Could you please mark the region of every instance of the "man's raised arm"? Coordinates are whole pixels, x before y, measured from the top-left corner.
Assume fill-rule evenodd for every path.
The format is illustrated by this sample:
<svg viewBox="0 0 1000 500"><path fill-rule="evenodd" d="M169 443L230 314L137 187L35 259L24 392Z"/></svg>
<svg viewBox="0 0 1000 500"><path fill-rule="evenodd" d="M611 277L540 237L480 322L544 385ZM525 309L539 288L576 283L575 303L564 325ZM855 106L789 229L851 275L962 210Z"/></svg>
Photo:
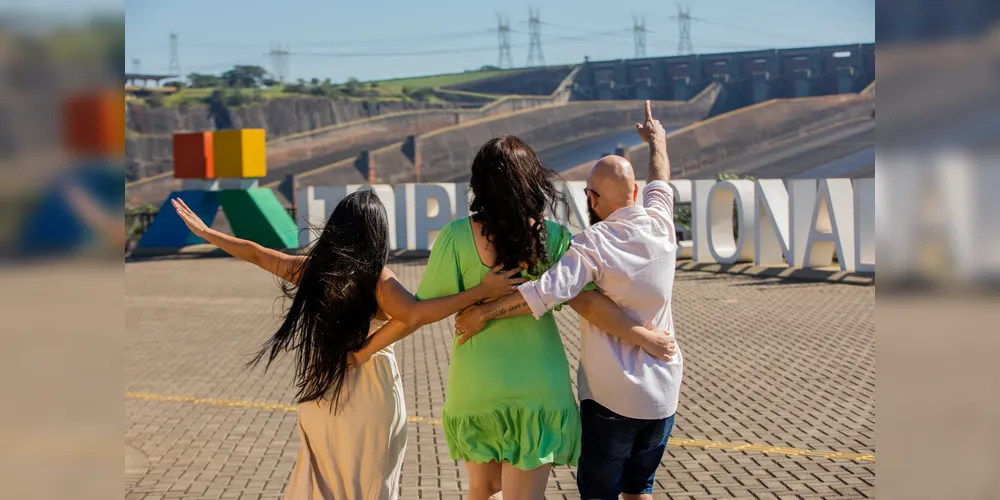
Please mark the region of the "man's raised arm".
<svg viewBox="0 0 1000 500"><path fill-rule="evenodd" d="M647 182L652 182L658 180L668 182L670 178L670 166L667 152L666 133L661 123L653 118L651 108L651 102L647 100L645 104L645 114L644 123L636 123L638 135L649 145L650 164Z"/></svg>

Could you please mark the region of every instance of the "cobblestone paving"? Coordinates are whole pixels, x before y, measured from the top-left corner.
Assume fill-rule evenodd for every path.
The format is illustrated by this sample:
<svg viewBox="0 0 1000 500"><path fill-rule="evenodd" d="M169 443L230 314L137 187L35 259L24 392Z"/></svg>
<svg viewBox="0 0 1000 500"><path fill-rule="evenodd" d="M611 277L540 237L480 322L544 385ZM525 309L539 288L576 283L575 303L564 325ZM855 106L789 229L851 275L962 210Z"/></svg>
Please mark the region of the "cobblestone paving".
<svg viewBox="0 0 1000 500"><path fill-rule="evenodd" d="M821 283L800 283L694 272L678 272L674 294L677 335L685 350L685 372L681 403L673 435L678 441L703 440L712 444L670 446L658 473L656 498L874 498L875 461L835 459L798 453L805 450L875 454L875 288ZM294 463L298 444L296 413L289 411L293 396L291 363L286 359L267 372L243 368L249 357L274 330L283 306L276 278L234 259L198 259L130 263L126 265L126 443L147 456L149 472L126 480L127 500L186 499L279 499ZM463 465L449 461L442 427L428 420L439 418L444 396L453 324L450 319L422 329L397 346L411 422L401 495L403 499L459 499L467 483ZM573 370L579 361L578 317L570 309L556 314ZM554 469L547 498L577 498L573 468ZM391 265L409 289L415 289L423 269L423 261L400 261ZM731 449L734 442L790 448L786 454Z"/></svg>

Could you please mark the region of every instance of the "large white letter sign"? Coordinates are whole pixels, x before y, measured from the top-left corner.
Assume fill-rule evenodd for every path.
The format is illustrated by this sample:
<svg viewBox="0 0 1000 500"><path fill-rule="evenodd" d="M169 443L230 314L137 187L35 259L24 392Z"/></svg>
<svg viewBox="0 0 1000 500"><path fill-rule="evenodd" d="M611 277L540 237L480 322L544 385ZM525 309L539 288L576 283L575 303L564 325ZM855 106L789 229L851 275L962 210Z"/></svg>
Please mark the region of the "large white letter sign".
<svg viewBox="0 0 1000 500"><path fill-rule="evenodd" d="M788 266L801 268L805 266L807 244L813 217L814 208L816 204L817 188L817 179L794 179L788 181L790 217L790 249L793 259L788 262Z"/></svg>
<svg viewBox="0 0 1000 500"><path fill-rule="evenodd" d="M786 181L776 180L757 180L756 201L756 234L755 265L780 265L784 263L793 267L801 267L804 261L806 243L809 232L816 194L816 181L812 179L798 179Z"/></svg>
<svg viewBox="0 0 1000 500"><path fill-rule="evenodd" d="M835 251L842 271L854 271L854 205L852 183L850 179L824 179L819 182L819 188L806 248L806 266L811 267L827 267L832 265L832 258Z"/></svg>
<svg viewBox="0 0 1000 500"><path fill-rule="evenodd" d="M689 204L692 202L692 189L693 191L692 181L688 180L671 180L669 184L674 193L674 205L675 213L678 205ZM679 248L677 258L683 258L688 259L693 257L693 240L679 240L678 243ZM688 226L688 232L691 233L691 228ZM644 186L640 186L641 190Z"/></svg>
<svg viewBox="0 0 1000 500"><path fill-rule="evenodd" d="M329 216L335 207L347 194L347 186L306 186L299 189L296 194L297 222L299 229L299 241L300 247L305 248L317 239Z"/></svg>
<svg viewBox="0 0 1000 500"><path fill-rule="evenodd" d="M407 220L408 232L407 249L430 250L438 231L454 219L455 191L455 184L405 184L406 199L408 206Z"/></svg>
<svg viewBox="0 0 1000 500"><path fill-rule="evenodd" d="M711 180L693 180L691 218L691 228L693 244L693 260L702 262L711 261L712 256L709 250L709 231L708 210L710 193L717 181Z"/></svg>
<svg viewBox="0 0 1000 500"><path fill-rule="evenodd" d="M384 184L372 185L353 184L344 186L307 186L300 189L296 194L298 211L297 216L297 222L300 230L299 237L300 246L304 248L313 242L319 235L325 225L327 220L341 200L351 193L364 189L372 189L386 208L390 234L390 247L395 249L397 244L396 233L395 199L392 187Z"/></svg>
<svg viewBox="0 0 1000 500"><path fill-rule="evenodd" d="M876 196L875 179L859 179L854 181L854 186L855 252L855 271L873 273L875 272L875 255L876 249L875 242Z"/></svg>
<svg viewBox="0 0 1000 500"><path fill-rule="evenodd" d="M730 264L738 262L752 262L755 244L754 215L754 182L747 180L728 180L716 183L709 192L708 214L709 228L708 236L709 250L714 260L722 264ZM738 234L734 239L733 214L734 202L736 207L739 229Z"/></svg>
<svg viewBox="0 0 1000 500"><path fill-rule="evenodd" d="M789 199L788 192L782 180L758 180L756 185L755 258L755 265L762 266L782 265L784 260L790 263L794 260L791 253Z"/></svg>

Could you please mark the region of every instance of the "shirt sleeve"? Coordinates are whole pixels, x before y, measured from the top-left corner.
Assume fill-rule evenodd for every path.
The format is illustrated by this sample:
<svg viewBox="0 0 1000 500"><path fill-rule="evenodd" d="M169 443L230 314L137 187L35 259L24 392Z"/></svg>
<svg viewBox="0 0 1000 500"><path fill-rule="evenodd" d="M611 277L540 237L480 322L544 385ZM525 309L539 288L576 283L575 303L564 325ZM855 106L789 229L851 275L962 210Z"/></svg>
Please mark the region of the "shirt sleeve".
<svg viewBox="0 0 1000 500"><path fill-rule="evenodd" d="M418 300L424 300L448 296L461 292L464 288L462 282L459 258L450 224L442 228L434 242L427 265L422 277L416 296Z"/></svg>
<svg viewBox="0 0 1000 500"><path fill-rule="evenodd" d="M537 280L522 284L518 288L536 319L541 317L550 310L573 298L584 289L593 288L592 282L600 279L601 269L601 259L597 244L586 231L577 235L556 264L551 267Z"/></svg>
<svg viewBox="0 0 1000 500"><path fill-rule="evenodd" d="M666 182L661 180L657 180L648 183L643 191L643 205L649 214L659 218L666 224L670 231L670 241L676 241L674 217L674 193L672 187Z"/></svg>
<svg viewBox="0 0 1000 500"><path fill-rule="evenodd" d="M674 200L673 189L665 182L661 180L657 180L648 183L644 189L643 194L643 206L649 211L655 211L666 215L672 222L674 213Z"/></svg>

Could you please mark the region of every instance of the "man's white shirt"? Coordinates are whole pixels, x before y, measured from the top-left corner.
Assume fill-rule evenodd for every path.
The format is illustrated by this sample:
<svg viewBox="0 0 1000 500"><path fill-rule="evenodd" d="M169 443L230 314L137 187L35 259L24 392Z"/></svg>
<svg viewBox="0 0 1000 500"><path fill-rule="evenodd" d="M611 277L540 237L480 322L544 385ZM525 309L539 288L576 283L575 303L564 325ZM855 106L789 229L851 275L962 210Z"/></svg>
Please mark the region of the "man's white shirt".
<svg viewBox="0 0 1000 500"><path fill-rule="evenodd" d="M574 297L592 282L635 321L650 329L663 329L674 335L671 298L678 247L673 216L673 190L665 181L652 181L643 190L643 203L617 210L604 221L593 225L574 237L570 246L559 261L538 280L520 285L519 290L536 318ZM581 361L578 371L579 396L581 400L592 399L620 415L640 419L661 419L673 415L677 408L682 375L683 358L679 344L671 362L666 362L651 356L641 348L597 329L581 317Z"/></svg>

